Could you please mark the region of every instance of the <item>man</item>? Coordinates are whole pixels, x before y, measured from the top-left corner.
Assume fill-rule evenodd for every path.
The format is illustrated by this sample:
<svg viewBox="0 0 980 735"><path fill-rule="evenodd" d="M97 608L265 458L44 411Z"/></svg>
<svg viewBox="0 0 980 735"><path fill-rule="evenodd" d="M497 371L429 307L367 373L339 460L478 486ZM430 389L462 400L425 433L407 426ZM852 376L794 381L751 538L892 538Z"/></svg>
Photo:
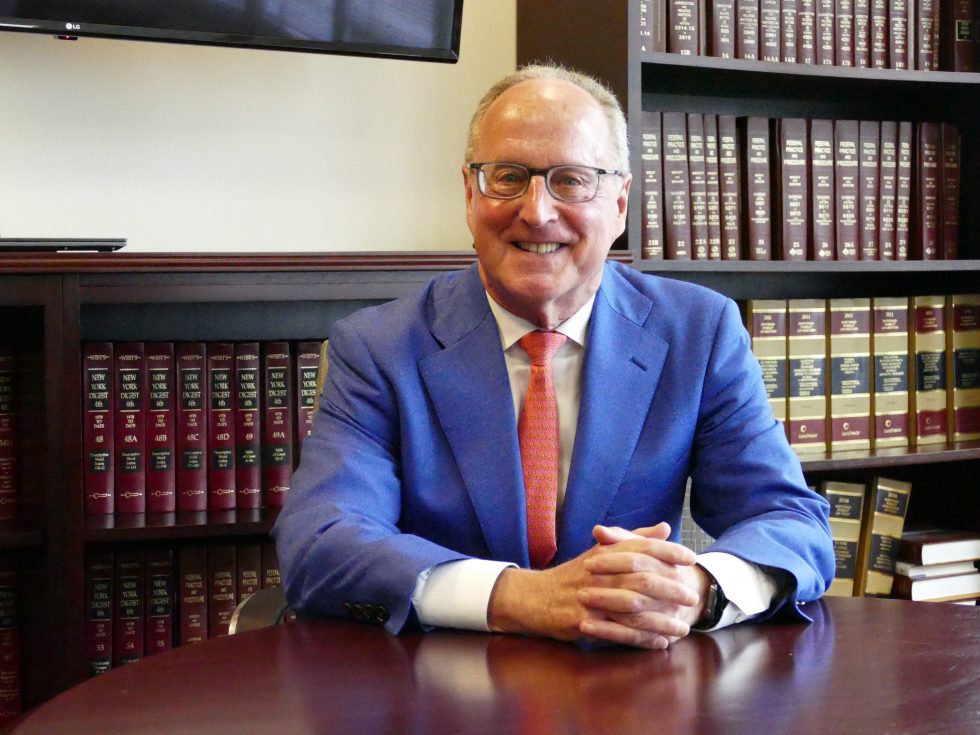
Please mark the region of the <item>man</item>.
<svg viewBox="0 0 980 735"><path fill-rule="evenodd" d="M614 96L593 80L558 67L528 67L491 88L473 117L463 173L468 221L479 265L434 279L420 294L353 315L333 327L327 388L284 509L274 529L289 601L299 613L373 619L395 634L412 622L663 648L697 628L711 629L749 618L764 618L821 596L834 572L826 502L807 489L798 463L771 412L734 303L704 288L643 275L605 259L612 243L624 230L630 183L625 121ZM687 477L692 479L692 514L717 543L698 557L676 542Z"/></svg>

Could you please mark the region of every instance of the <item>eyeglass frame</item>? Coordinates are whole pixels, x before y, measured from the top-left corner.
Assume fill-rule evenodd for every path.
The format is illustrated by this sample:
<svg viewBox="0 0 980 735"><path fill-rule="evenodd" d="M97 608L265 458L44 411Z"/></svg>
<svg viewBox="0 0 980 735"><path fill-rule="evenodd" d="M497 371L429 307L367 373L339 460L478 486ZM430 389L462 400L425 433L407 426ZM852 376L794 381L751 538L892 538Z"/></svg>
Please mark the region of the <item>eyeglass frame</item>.
<svg viewBox="0 0 980 735"><path fill-rule="evenodd" d="M576 164L561 164L547 168L533 168L522 164L504 161L488 161L486 162L470 162L465 165L470 170L476 172L479 191L486 197L499 200L513 200L521 197L528 192L532 176L542 176L549 195L557 201L569 204L580 204L589 202L595 199L602 181L601 176L606 175L626 176L626 172L620 170L606 169L592 166ZM587 169L597 174L597 180L595 190L588 199L574 200L563 199L555 194L551 189L549 173L562 168L574 168ZM487 193L485 189L486 176L481 167L488 165L514 166L528 171L528 177L524 189L519 193L512 196L501 196Z"/></svg>

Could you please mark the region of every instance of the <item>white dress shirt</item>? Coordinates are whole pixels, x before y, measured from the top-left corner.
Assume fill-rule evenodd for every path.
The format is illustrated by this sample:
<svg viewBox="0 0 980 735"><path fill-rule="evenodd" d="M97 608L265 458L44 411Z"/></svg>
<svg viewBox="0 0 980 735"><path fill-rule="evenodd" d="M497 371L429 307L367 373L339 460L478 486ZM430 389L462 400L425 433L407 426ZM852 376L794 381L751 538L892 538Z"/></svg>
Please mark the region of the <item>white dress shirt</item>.
<svg viewBox="0 0 980 735"><path fill-rule="evenodd" d="M512 563L477 559L466 559L442 564L424 571L419 577L413 590L412 601L420 622L427 627L447 627L486 631L489 601L497 576ZM569 337L554 355L551 363L558 407L560 453L558 499L559 520L564 499L578 419L581 390L581 375L588 343L588 330L594 297L554 330ZM716 630L766 611L777 591L775 582L757 566L725 553L710 552L698 555L697 561L717 579L730 602ZM537 329L535 325L512 314L495 302L488 294L489 305L497 322L510 383L515 417L519 416L529 379L530 359L517 342L526 334Z"/></svg>

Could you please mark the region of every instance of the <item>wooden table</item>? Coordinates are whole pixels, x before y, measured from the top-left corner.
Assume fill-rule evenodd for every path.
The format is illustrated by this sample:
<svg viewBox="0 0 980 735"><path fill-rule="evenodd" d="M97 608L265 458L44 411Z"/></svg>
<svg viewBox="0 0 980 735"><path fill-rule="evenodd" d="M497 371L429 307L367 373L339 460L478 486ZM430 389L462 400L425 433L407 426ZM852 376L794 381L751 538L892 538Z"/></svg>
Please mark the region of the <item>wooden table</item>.
<svg viewBox="0 0 980 735"><path fill-rule="evenodd" d="M391 637L378 628L343 621L303 621L188 646L116 669L62 694L21 719L11 732L108 734L215 733L509 733L744 733L761 734L852 733L980 733L980 608L889 600L833 598L804 606L815 623L738 626L711 634L695 634L660 653L615 648L584 650L574 645L512 636L451 632Z"/></svg>

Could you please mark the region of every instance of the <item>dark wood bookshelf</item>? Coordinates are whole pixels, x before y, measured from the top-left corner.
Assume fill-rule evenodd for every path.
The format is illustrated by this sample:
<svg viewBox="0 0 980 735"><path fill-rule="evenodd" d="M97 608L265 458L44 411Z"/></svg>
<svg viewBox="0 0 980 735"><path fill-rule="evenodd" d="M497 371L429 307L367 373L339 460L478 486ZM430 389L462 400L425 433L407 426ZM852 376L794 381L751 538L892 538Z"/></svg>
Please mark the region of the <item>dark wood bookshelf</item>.
<svg viewBox="0 0 980 735"><path fill-rule="evenodd" d="M263 536L269 533L279 513L279 509L267 508L214 511L122 514L85 515L84 542L110 542L195 539L214 539L254 535Z"/></svg>

